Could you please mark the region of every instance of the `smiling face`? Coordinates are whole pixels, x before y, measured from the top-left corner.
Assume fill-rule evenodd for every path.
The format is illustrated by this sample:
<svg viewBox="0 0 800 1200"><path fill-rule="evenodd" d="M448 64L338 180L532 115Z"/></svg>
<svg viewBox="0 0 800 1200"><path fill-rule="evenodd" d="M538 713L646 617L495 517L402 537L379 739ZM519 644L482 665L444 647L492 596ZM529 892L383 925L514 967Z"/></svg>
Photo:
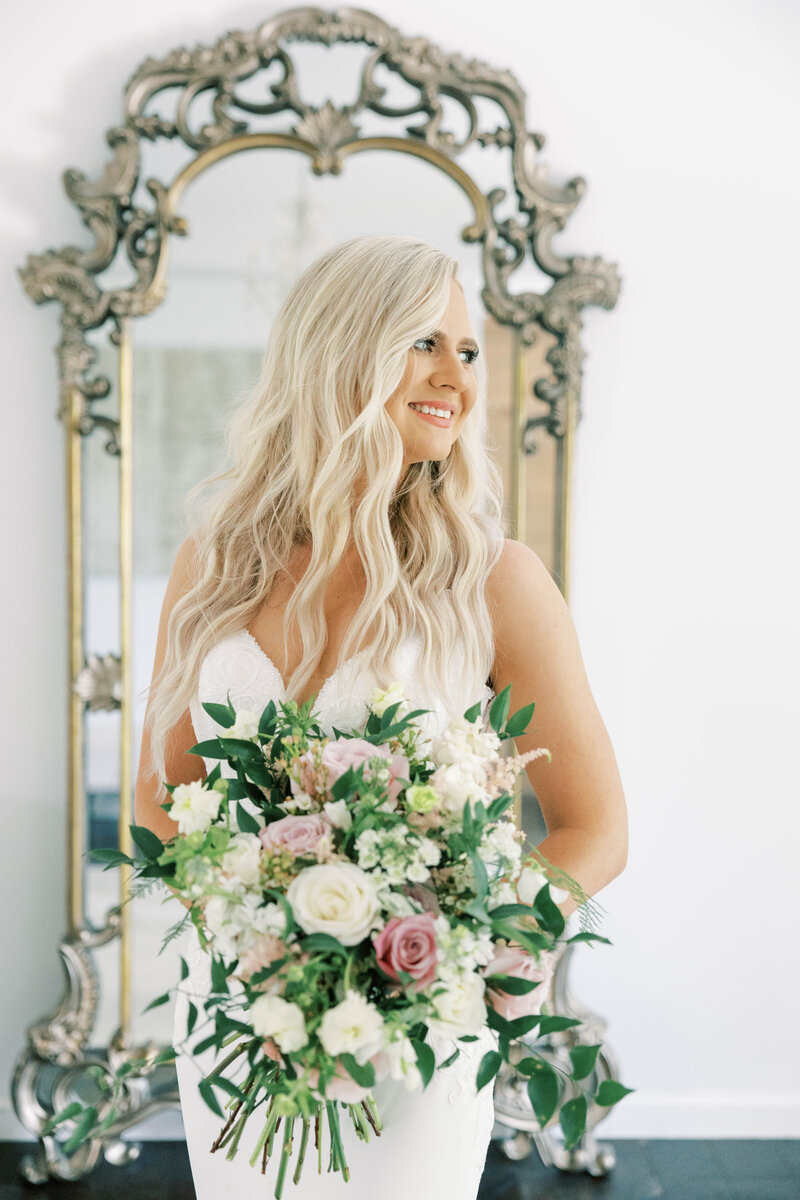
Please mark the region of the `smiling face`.
<svg viewBox="0 0 800 1200"><path fill-rule="evenodd" d="M454 279L450 286L449 306L438 330L413 344L403 382L386 403L386 410L402 436L404 451L404 471L413 463L428 460L441 460L447 457L477 399L477 386L473 364L479 352L471 327L463 291Z"/></svg>

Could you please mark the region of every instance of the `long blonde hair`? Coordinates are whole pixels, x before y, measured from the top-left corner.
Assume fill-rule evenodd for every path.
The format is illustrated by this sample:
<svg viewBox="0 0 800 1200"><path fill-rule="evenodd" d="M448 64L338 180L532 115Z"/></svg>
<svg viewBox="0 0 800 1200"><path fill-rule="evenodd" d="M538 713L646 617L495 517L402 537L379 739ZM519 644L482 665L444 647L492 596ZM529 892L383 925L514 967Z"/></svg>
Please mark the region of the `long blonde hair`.
<svg viewBox="0 0 800 1200"><path fill-rule="evenodd" d="M474 701L475 679L487 679L494 657L492 627L484 593L486 578L503 548L502 478L485 445L487 418L486 373L481 356L475 361L477 399L446 459L412 463L401 482L404 442L384 406L405 379L412 343L431 334L446 313L458 265L450 256L416 238L392 234L355 237L328 250L304 271L286 297L272 325L259 380L230 423L227 439L230 468L200 484L208 500L194 533L195 571L193 586L175 604L170 614L164 661L150 689L148 713L152 770L163 779L167 734L188 708L204 657L214 642L245 627L261 608L296 545L311 542L310 562L286 605L284 625L285 662L290 628L299 631L303 650L300 663L286 683L286 699L299 698L321 663L327 633L322 615L326 581L353 537L366 572L366 592L339 651L339 667L350 658L375 620L377 632L363 656L379 687L391 683L395 651L417 629L422 639L419 667L422 684L458 714ZM450 694L450 663L463 663L457 695ZM364 481L359 497L345 483Z"/></svg>

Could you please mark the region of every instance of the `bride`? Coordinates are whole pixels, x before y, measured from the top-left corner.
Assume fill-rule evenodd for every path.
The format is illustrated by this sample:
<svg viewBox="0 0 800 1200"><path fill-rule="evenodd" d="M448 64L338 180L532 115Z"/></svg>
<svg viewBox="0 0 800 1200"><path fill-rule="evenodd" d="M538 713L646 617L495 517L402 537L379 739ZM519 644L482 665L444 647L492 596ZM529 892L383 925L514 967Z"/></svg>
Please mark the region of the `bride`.
<svg viewBox="0 0 800 1200"><path fill-rule="evenodd" d="M136 820L166 840L176 829L164 810L163 779L176 783L205 778L207 765L186 750L219 731L200 704L230 697L235 706L261 711L268 702L311 699L323 732L363 727L372 691L399 679L414 707L425 707L429 733L511 684L511 712L535 699L535 718L528 733L515 739L518 752L546 745L553 760L536 759L526 767L549 831L539 850L593 895L622 871L628 850L625 802L613 749L589 687L573 625L563 598L534 551L503 535L500 476L484 444L487 423L486 378L453 258L415 238L372 234L337 245L317 259L296 282L274 320L259 382L231 425L229 470L214 480L206 512L178 552L161 615L136 791ZM351 1178L318 1173L312 1160L287 1196L358 1200L475 1200L493 1124L491 1088L474 1093L475 1071L493 1036L486 1033L420 1092L388 1078L373 1089L385 1129L366 1146L342 1123ZM270 1197L277 1163L268 1164L266 1179L248 1164L247 1131L234 1161L209 1152L221 1124L199 1097L197 1083L214 1061L184 1048L177 1059L182 1109L197 1199ZM208 994L206 957L195 950L175 1008L175 1047L186 1040L187 997ZM439 1063L453 1048L430 1038ZM565 917L577 907L569 897L559 905Z"/></svg>

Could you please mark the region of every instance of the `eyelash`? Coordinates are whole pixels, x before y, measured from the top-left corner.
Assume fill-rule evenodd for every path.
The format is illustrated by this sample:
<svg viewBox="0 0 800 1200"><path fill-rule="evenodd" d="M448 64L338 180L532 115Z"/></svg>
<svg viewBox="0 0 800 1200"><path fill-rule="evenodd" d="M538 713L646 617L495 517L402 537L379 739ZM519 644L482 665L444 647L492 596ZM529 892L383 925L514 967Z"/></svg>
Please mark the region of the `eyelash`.
<svg viewBox="0 0 800 1200"><path fill-rule="evenodd" d="M479 351L475 349L466 349L458 353L463 353L469 356L466 360L467 365L472 365L478 357ZM420 345L426 345L435 346L439 343L436 337L420 338L413 344L414 348Z"/></svg>

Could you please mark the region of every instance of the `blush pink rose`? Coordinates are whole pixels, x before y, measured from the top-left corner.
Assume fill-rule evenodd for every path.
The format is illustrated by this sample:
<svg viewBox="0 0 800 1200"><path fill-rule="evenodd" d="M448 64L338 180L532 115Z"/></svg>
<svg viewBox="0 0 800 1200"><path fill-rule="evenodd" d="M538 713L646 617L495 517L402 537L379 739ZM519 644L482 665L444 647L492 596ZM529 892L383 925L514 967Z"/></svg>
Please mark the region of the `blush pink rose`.
<svg viewBox="0 0 800 1200"><path fill-rule="evenodd" d="M540 951L541 963L534 956L515 946L496 949L494 957L483 969L484 976L499 975L512 976L538 983L537 987L522 995L514 995L495 988L487 988L486 1001L501 1017L510 1020L539 1013L547 990L547 985L552 975L555 959L551 951Z"/></svg>
<svg viewBox="0 0 800 1200"><path fill-rule="evenodd" d="M305 855L314 853L321 838L330 835L330 825L319 813L306 815L289 815L268 824L260 831L259 836L263 846L268 849L287 849L294 855Z"/></svg>
<svg viewBox="0 0 800 1200"><path fill-rule="evenodd" d="M434 919L430 911L411 916L391 918L377 936L373 939L378 965L387 976L399 982L401 969L415 979L414 988L418 991L429 985L435 977L437 961L437 949L435 935Z"/></svg>
<svg viewBox="0 0 800 1200"><path fill-rule="evenodd" d="M371 758L378 757L386 759L390 774L390 782L388 790L389 799L395 802L403 785L397 781L408 778L409 765L407 757L401 753L393 754L387 745L375 745L363 739L355 738L342 738L331 742L324 747L322 755L322 764L327 773L327 785L329 792L333 785L351 766L356 771Z"/></svg>
<svg viewBox="0 0 800 1200"><path fill-rule="evenodd" d="M357 1103L369 1094L369 1089L359 1086L346 1071L337 1059L335 1075L329 1081L325 1089L324 1098L330 1100L339 1100L345 1103ZM309 1071L308 1080L310 1087L315 1091L319 1078L319 1071L315 1068Z"/></svg>
<svg viewBox="0 0 800 1200"><path fill-rule="evenodd" d="M286 955L286 947L282 940L275 936L268 934L264 934L246 950L240 955L238 976L246 982L256 973Z"/></svg>

